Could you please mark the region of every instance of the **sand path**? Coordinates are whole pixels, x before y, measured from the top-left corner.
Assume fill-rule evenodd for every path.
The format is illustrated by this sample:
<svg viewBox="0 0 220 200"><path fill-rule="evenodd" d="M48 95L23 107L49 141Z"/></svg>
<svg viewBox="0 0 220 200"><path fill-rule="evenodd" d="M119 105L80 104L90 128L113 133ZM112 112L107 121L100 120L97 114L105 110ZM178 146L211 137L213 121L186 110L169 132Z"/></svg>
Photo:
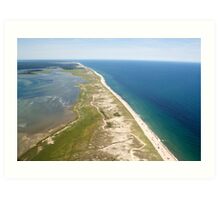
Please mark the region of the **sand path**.
<svg viewBox="0 0 220 200"><path fill-rule="evenodd" d="M151 142L162 158L163 160L168 161L177 161L177 159L169 150L161 141L159 138L147 125L140 117L130 106L125 100L124 100L107 85L103 76L98 73L92 69L88 67L84 66L85 68L89 68L92 71L99 77L101 78L101 82L105 88L106 88L121 102L130 113L136 121L144 133ZM131 152L136 149L134 147L131 151ZM145 147L143 146L137 149L143 148ZM137 141L141 141L142 144L145 144L140 140ZM133 135L136 139L138 138Z"/></svg>

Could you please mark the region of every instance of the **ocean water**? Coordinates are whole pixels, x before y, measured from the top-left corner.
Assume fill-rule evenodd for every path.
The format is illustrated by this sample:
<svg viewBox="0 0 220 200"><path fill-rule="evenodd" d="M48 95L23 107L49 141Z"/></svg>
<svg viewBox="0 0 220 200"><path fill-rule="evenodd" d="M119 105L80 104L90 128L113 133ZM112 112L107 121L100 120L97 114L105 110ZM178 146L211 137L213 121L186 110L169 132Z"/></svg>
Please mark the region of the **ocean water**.
<svg viewBox="0 0 220 200"><path fill-rule="evenodd" d="M17 106L18 110L17 117L18 122L17 124L18 134L23 133L30 134L43 133L62 124L74 119L74 114L72 111L72 104L76 101L80 91L77 84L83 81L81 78L72 76L70 73L64 72L59 67L67 66L63 62L37 61L19 61L18 64L17 101ZM43 72L40 70L48 68L50 71Z"/></svg>
<svg viewBox="0 0 220 200"><path fill-rule="evenodd" d="M104 76L108 85L128 102L131 106L150 127L170 150L179 160L184 160L197 161L201 160L201 74L200 63L167 62L139 61L99 60L78 60L83 64L92 68Z"/></svg>
<svg viewBox="0 0 220 200"><path fill-rule="evenodd" d="M128 102L131 106L141 117L160 138L164 143L179 160L191 160L196 161L201 159L201 97L200 73L201 75L200 63L161 62L143 61L93 60L79 60L75 62L80 62L85 65L92 68L104 76L108 85ZM68 60L60 61L18 61L18 133L22 133L35 134L49 129L74 118L72 111L70 111L72 105L76 100L80 92L76 85L83 81L80 77L75 77L68 73L62 72L61 68L67 69L72 67L74 61ZM41 70L47 68L51 70L46 73L41 73Z"/></svg>

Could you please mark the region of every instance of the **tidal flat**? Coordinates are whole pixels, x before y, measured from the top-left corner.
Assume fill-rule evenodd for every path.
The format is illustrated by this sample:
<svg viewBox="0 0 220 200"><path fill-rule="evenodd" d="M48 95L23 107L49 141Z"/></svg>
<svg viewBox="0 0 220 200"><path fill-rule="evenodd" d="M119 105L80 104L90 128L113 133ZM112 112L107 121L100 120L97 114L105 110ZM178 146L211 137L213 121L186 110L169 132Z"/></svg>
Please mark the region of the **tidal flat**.
<svg viewBox="0 0 220 200"><path fill-rule="evenodd" d="M161 156L151 142L146 136L134 118L124 105L101 83L101 78L90 69L85 67L82 67L74 69L67 69L64 71L70 73L74 76L78 76L86 81L78 84L80 91L78 98L72 109L75 114L76 118L71 122L65 126L57 130L38 142L31 148L21 155L17 160L30 160L43 161L58 160L62 161L71 160L93 160L102 161L106 160L110 161L117 160L163 160Z"/></svg>

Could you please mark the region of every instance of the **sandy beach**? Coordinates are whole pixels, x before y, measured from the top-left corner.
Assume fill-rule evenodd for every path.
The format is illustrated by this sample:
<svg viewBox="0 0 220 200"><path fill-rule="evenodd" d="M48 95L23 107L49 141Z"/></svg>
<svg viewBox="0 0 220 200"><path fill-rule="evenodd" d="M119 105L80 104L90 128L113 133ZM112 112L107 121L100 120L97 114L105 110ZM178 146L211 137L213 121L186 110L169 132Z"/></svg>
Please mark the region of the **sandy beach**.
<svg viewBox="0 0 220 200"><path fill-rule="evenodd" d="M106 83L104 77L92 69L77 62L78 66L75 70L70 71L73 75L82 77L87 81L79 85L81 92L80 97L75 105L73 105L73 111L76 113L77 119L57 130L51 129L49 136L43 138L38 142L32 144L35 145L19 157L19 160L70 160L115 161L160 161L164 160L169 161L173 161L177 160L175 157L141 118L122 97L112 90Z"/></svg>
<svg viewBox="0 0 220 200"><path fill-rule="evenodd" d="M161 141L159 138L148 126L141 118L131 107L126 101L122 99L122 97L115 92L107 85L105 80L103 76L92 69L86 66L84 66L80 64L81 67L89 68L92 71L98 76L101 78L101 82L105 88L109 90L125 107L130 113L136 121L146 136L151 142L162 158L163 160L168 161L177 161L177 159L168 149Z"/></svg>

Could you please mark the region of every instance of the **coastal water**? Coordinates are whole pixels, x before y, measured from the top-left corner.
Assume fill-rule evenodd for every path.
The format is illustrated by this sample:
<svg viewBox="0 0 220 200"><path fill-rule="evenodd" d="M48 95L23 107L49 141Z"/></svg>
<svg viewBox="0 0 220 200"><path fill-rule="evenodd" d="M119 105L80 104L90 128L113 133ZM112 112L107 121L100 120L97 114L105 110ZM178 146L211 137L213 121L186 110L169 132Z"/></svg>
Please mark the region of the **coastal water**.
<svg viewBox="0 0 220 200"><path fill-rule="evenodd" d="M18 64L18 73L17 92L18 98L17 102L18 114L18 121L17 126L18 130L18 134L21 133L32 134L41 133L49 130L69 121L73 120L74 114L72 111L72 105L76 100L78 96L80 91L78 87L76 87L79 82L83 82L81 78L73 76L69 73L63 71L59 66L62 66L62 63L41 62L33 61L19 61ZM46 69L46 71L42 71L42 69Z"/></svg>
<svg viewBox="0 0 220 200"><path fill-rule="evenodd" d="M191 160L196 161L201 160L201 97L200 73L201 75L200 63L163 62L141 61L95 60L78 60L83 64L92 68L104 76L108 85L127 101L131 106L141 117L160 138L163 142L179 160Z"/></svg>
<svg viewBox="0 0 220 200"><path fill-rule="evenodd" d="M80 92L76 85L84 80L62 71L61 68L66 69L71 68L74 62L79 62L87 66L92 68L103 75L108 85L128 102L131 106L159 137L175 156L180 160L194 160L196 161L201 159L201 97L200 73L201 75L200 63L161 62L143 61L93 60L80 60L69 61L66 60L62 61L18 61L18 133L22 133L35 134L47 130L74 118L71 107L76 100Z"/></svg>

